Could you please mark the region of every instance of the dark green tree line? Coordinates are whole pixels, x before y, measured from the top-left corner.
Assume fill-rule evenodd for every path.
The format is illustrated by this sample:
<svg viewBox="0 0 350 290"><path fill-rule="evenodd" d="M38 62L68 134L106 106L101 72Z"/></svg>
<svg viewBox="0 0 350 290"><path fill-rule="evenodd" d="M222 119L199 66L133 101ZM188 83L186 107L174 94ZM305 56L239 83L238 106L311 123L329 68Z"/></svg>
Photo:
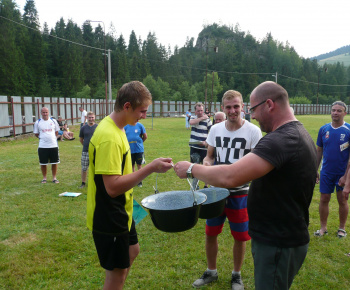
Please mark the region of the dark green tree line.
<svg viewBox="0 0 350 290"><path fill-rule="evenodd" d="M271 33L267 33L265 38L259 41L248 32L241 31L239 25L231 26L213 24L204 26L198 35L196 43L194 37L188 37L183 47L175 46L173 51L159 42L155 33L149 33L146 39L137 38L136 32L132 31L127 41L122 34L118 35L112 24L106 34L102 26L98 25L94 29L88 21L80 27L71 19L66 23L62 18L57 21L55 27L49 28L45 22L41 31L34 0L27 0L22 16L14 0L0 0L0 57L0 94L11 95L49 96L72 97L81 96L95 98L105 98L105 49L111 51L111 67L112 89L119 89L123 83L133 80L144 81L148 85L155 100L165 100L204 101L207 87L207 102L219 100L224 92L229 89L241 91L245 101L249 101L249 94L255 86L264 81L278 79L278 83L285 87L291 96L297 100L309 100L313 103L325 103L337 99L348 101L350 97L350 68L339 63L319 66L316 60L306 59L299 56L291 44L285 44L274 39Z"/></svg>

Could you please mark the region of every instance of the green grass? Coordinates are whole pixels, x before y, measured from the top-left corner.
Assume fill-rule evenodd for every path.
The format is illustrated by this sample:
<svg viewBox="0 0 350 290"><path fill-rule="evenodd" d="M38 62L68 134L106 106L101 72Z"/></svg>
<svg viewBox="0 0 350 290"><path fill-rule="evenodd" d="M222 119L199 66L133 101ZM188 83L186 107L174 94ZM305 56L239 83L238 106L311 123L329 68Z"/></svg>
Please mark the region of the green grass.
<svg viewBox="0 0 350 290"><path fill-rule="evenodd" d="M76 198L58 197L59 193L66 191L79 191L81 146L78 140L59 143L61 162L58 167L59 184L39 184L42 178L38 162L37 151L38 140L32 137L0 143L0 289L101 289L104 281L104 270L100 267L90 231L86 227L86 189L82 189L83 195ZM199 277L206 268L206 261L204 245L205 235L205 221L201 219L193 229L180 233L166 233L156 230L148 215L137 227L141 251L130 272L125 289L190 289L193 281ZM328 227L329 235L322 238L311 237L308 255L301 270L295 279L292 289L343 289L349 287L350 277L350 258L345 256L345 252L350 252L350 236L344 239L338 239L335 234L338 227L338 205L334 195L331 200ZM185 120L173 118L158 118L153 120L147 119L142 121L147 130L148 138L145 144L146 162L158 157L172 157L174 161L189 160L189 150L188 143L190 131L185 129ZM229 289L232 267L232 238L227 224L219 238L219 250L218 261L219 281L204 289ZM180 180L171 169L165 174L158 175L158 187L159 191L190 190L186 180ZM316 141L319 127L330 121L330 116L297 116ZM242 271L242 276L247 289L254 289L253 262L248 241L246 256ZM144 182L143 188L134 187L135 199L139 202L145 197L152 194L156 181L156 174L152 174ZM319 229L319 216L318 212L319 194L317 184L310 210L310 234ZM73 131L77 135L78 127L72 127ZM47 180L52 180L50 171ZM349 123L350 117L345 117Z"/></svg>
<svg viewBox="0 0 350 290"><path fill-rule="evenodd" d="M337 64L338 62L346 67L348 67L350 64L350 53L344 53L346 54L342 54L334 56L324 59L318 61L320 65L324 65L325 63L330 64Z"/></svg>

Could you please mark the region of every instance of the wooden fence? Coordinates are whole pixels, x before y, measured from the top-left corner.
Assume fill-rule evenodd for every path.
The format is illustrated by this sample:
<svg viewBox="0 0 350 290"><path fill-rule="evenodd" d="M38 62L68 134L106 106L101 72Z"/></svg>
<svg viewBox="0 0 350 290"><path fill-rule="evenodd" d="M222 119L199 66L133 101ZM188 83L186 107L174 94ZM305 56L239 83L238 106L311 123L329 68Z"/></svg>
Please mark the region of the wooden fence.
<svg viewBox="0 0 350 290"><path fill-rule="evenodd" d="M113 111L114 105L114 101L109 102L102 99L59 98L20 97L16 96L11 97L5 96L0 96L0 137L15 136L19 134L32 133L35 121L40 118L40 111L42 107L49 107L50 116L57 118L61 116L63 120L69 124L75 124L80 123L81 114L78 107L82 107L87 111L92 111L96 114L96 119L101 119L105 116ZM194 106L195 102L183 101L154 101L148 110L148 116L159 117L181 117L190 107L194 113ZM295 115L316 114L330 114L331 105L296 104L292 104ZM220 102L211 104L212 112L216 108L220 111Z"/></svg>

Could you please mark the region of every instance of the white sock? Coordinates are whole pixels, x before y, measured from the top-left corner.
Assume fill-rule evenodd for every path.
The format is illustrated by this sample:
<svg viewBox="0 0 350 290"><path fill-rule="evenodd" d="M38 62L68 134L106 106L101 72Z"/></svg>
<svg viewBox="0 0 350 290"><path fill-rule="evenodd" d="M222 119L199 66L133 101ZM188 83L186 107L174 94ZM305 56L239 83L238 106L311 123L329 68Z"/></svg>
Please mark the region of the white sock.
<svg viewBox="0 0 350 290"><path fill-rule="evenodd" d="M241 275L241 271L239 271L237 272L233 270L232 273L233 274L237 274Z"/></svg>
<svg viewBox="0 0 350 290"><path fill-rule="evenodd" d="M207 268L207 270L206 271L212 274L213 274L217 273L217 269L212 270Z"/></svg>

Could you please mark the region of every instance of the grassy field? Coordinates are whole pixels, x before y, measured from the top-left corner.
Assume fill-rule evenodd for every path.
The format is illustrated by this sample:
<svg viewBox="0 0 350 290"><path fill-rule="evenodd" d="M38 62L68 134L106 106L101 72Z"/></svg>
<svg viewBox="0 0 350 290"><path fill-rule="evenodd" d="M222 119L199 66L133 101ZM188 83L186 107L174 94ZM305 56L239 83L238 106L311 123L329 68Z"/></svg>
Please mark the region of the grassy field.
<svg viewBox="0 0 350 290"><path fill-rule="evenodd" d="M338 61L340 64L344 64L345 68L346 67L350 65L350 54L348 53L344 53L346 54L342 54L334 56L324 59L318 61L318 62L320 65L324 65L325 63L332 64L337 64Z"/></svg>
<svg viewBox="0 0 350 290"><path fill-rule="evenodd" d="M104 270L100 267L90 231L86 227L86 189L79 191L81 146L78 140L59 143L61 163L59 164L57 177L61 183L39 184L42 177L38 162L37 152L38 140L32 137L0 143L0 289L101 289L104 281ZM193 229L180 233L166 233L156 230L148 215L137 227L141 252L130 272L125 289L190 289L193 281L199 277L206 268L204 220L200 220ZM322 238L311 237L308 255L302 268L295 280L292 289L350 289L350 258L343 255L350 251L350 236L344 239L337 239L336 234L338 226L338 208L335 196L331 199L328 229L329 235ZM149 136L145 144L146 162L158 157L172 157L174 161L189 160L189 149L187 144L190 132L185 129L185 119L159 118L142 120ZM227 223L219 239L218 271L220 280L204 289L230 289L230 274L232 270L232 240ZM190 190L186 180L180 180L172 170L157 177L159 191ZM330 121L330 116L298 116L315 141L319 127ZM242 271L243 280L247 289L254 289L253 264L249 241ZM143 188L134 187L135 199L139 202L146 196L153 194L156 178L155 173L144 180ZM310 211L310 234L319 229L319 217L318 211L319 195L318 189L316 185ZM64 191L82 192L84 194L76 198L58 197ZM78 127L72 127L73 131L78 136ZM346 117L346 121L350 122L350 117ZM52 178L49 172L48 181Z"/></svg>

